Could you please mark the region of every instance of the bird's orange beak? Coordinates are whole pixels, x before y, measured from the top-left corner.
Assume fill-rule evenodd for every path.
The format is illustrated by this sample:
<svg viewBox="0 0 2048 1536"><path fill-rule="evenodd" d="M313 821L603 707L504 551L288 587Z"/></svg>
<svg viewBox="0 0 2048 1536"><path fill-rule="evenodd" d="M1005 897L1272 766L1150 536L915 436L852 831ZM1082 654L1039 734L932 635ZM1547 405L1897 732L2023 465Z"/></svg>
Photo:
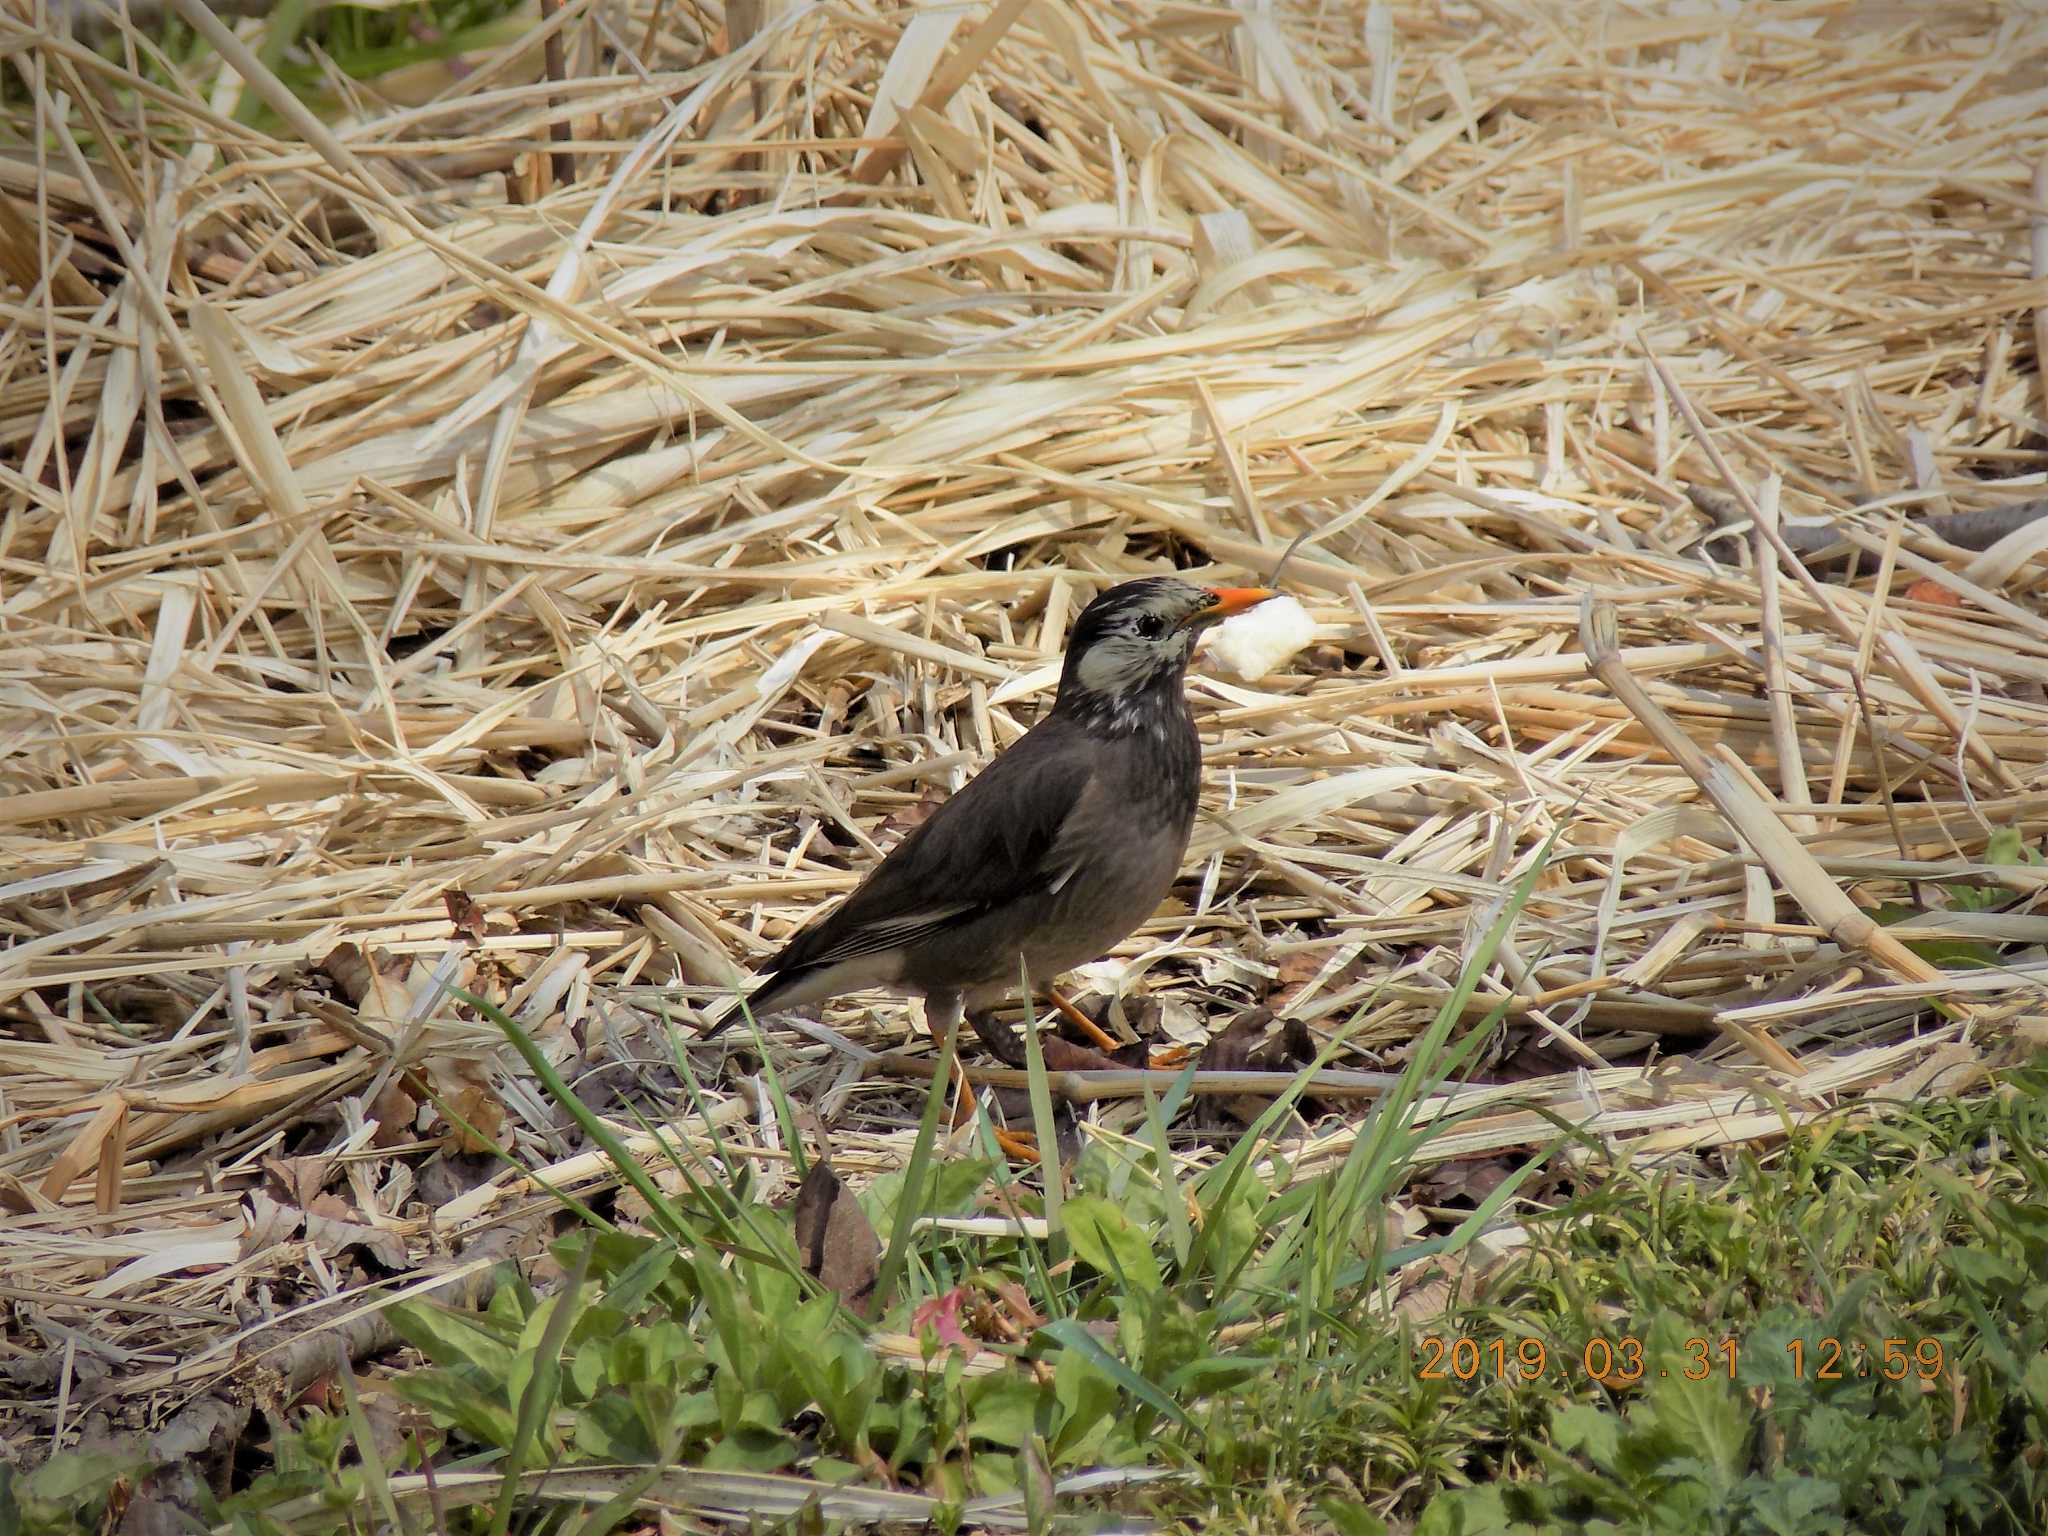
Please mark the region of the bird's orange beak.
<svg viewBox="0 0 2048 1536"><path fill-rule="evenodd" d="M1224 619L1245 611L1278 595L1276 591L1264 588L1248 587L1244 588L1216 588L1206 589L1212 601L1193 615L1191 622L1196 625L1204 625Z"/></svg>

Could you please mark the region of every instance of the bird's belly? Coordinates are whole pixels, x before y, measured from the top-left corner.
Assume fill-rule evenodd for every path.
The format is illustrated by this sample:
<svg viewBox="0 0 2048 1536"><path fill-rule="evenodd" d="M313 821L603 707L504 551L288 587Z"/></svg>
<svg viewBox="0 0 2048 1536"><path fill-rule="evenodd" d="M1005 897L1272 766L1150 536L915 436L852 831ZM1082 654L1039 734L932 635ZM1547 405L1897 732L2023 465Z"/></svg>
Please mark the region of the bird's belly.
<svg viewBox="0 0 2048 1536"><path fill-rule="evenodd" d="M1061 972L1097 959L1150 918L1171 887L1176 868L1121 871L1113 876L1089 878L1086 871L1048 901L1044 920L1021 950L1034 978L1048 981Z"/></svg>
<svg viewBox="0 0 2048 1536"><path fill-rule="evenodd" d="M908 979L925 990L994 993L1014 992L1027 971L1033 988L1041 988L1063 972L1101 957L1152 915L1173 884L1184 848L1184 838L1163 838L1144 855L1132 858L1127 847L1120 856L1084 863L1058 891L1040 894L997 910L934 941L915 963Z"/></svg>

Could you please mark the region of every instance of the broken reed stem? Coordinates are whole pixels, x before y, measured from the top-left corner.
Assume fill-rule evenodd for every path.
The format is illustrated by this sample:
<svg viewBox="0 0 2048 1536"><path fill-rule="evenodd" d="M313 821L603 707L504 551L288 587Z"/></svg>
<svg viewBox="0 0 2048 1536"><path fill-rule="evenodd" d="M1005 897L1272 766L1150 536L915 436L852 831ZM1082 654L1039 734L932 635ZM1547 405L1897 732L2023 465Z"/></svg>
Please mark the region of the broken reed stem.
<svg viewBox="0 0 2048 1536"><path fill-rule="evenodd" d="M2036 283L2048 280L2048 153L2044 153L2036 165L2032 182L2032 194L2035 210L2031 216L2029 231L2030 275ZM2044 418L2048 418L2048 360L2048 322L2048 300L2034 306L2032 319L2036 348L2036 382L2040 397L2039 408Z"/></svg>
<svg viewBox="0 0 2048 1536"><path fill-rule="evenodd" d="M1048 1071L1045 1077L1053 1096L1072 1102L1135 1098L1149 1091L1160 1095L1187 1076L1191 1093L1204 1096L1245 1094L1277 1096L1300 1076L1291 1071L1195 1071L1191 1076L1180 1070L1126 1069L1091 1071ZM1331 1099L1368 1100L1379 1097L1400 1081L1400 1074L1325 1069L1310 1076L1307 1093ZM933 1057L878 1053L862 1058L869 1071L916 1080L935 1079L939 1068ZM1022 1089L1031 1085L1031 1074L1022 1068L962 1066L957 1070L971 1086Z"/></svg>
<svg viewBox="0 0 2048 1536"><path fill-rule="evenodd" d="M930 112L941 112L1031 4L1033 0L998 0L987 15L932 74L914 105ZM854 171L854 180L870 185L879 184L909 151L900 133L894 141L869 150Z"/></svg>
<svg viewBox="0 0 2048 1536"><path fill-rule="evenodd" d="M1704 417L1657 354L1644 341L1640 343L1724 481L1785 568L1794 575L1826 620L1846 640L1854 644L1859 638L1854 626L1787 544L1774 518L1766 522L1744 482L1734 473ZM1995 753L1970 734L1904 634L1889 628L1884 635L1886 650L1895 664L1894 676L1925 705L1943 719L1965 751L2009 788L2014 779Z"/></svg>
<svg viewBox="0 0 2048 1536"><path fill-rule="evenodd" d="M1580 640L1592 674L1628 709L1693 780L1803 911L1845 949L1863 952L1901 982L1939 983L1942 973L1908 949L1850 899L1788 829L1777 807L1765 803L1740 775L1707 757L1645 690L1620 658L1616 615L1613 606L1588 594L1582 602Z"/></svg>
<svg viewBox="0 0 2048 1536"><path fill-rule="evenodd" d="M1772 474L1759 489L1755 535L1760 601L1759 636L1764 665L1764 681L1781 786L1791 806L1809 807L1812 803L1803 757L1803 747L1792 712L1790 682L1786 664L1779 588L1781 571L1777 549L1769 534L1779 531L1779 504L1782 479ZM1788 823L1795 834L1809 835L1816 825L1810 816L1796 816Z"/></svg>
<svg viewBox="0 0 2048 1536"><path fill-rule="evenodd" d="M564 0L540 0L540 12L546 35L543 43L545 75L550 82L558 86L567 78L561 13ZM558 189L571 185L575 175L575 157L566 150L557 150L549 156L552 183ZM573 137L572 124L567 120L553 116L561 109L563 97L551 92L547 99L550 114L549 137L556 144L567 144Z"/></svg>

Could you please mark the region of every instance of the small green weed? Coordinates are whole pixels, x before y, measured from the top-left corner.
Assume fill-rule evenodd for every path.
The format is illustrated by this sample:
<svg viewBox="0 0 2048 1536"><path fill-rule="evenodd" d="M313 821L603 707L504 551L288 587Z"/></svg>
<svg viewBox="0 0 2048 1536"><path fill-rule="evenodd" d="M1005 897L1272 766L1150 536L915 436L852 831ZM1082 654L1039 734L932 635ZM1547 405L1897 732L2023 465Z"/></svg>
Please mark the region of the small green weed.
<svg viewBox="0 0 2048 1536"><path fill-rule="evenodd" d="M1910 1107L1886 1119L1836 1122L1796 1135L1771 1159L1744 1158L1725 1188L1703 1189L1626 1174L1572 1204L1509 1286L1444 1331L1482 1339L1540 1340L1551 1366L1539 1388L1511 1364L1507 1380L1486 1380L1491 1354L1468 1388L1477 1397L1540 1391L1555 1404L1541 1433L1474 1449L1476 1463L1532 1451L1539 1468L1435 1499L1418 1529L1426 1535L1595 1529L1624 1533L1717 1532L1804 1536L1844 1530L1910 1536L1947 1532L2022 1533L2048 1529L2048 1170L2048 1071L2032 1069L1981 1101Z"/></svg>

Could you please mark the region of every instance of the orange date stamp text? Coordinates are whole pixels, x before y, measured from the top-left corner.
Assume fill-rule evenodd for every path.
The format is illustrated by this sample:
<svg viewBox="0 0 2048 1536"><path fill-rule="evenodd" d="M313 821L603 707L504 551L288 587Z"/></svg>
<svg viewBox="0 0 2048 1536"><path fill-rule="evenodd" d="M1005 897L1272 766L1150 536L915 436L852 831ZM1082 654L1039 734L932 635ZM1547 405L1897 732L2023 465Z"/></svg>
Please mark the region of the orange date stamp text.
<svg viewBox="0 0 2048 1536"><path fill-rule="evenodd" d="M1626 1335L1611 1339L1595 1336L1576 1352L1559 1349L1534 1336L1489 1338L1425 1335L1418 1340L1417 1376L1425 1380L1530 1382L1552 1373L1577 1373L1608 1386L1628 1386L1652 1377L1704 1381L1714 1376L1736 1381L1740 1345L1734 1337L1701 1335L1684 1339L1675 1358L1653 1359L1641 1338ZM1817 1340L1791 1339L1783 1346L1794 1377L1822 1381L1877 1377L1894 1382L1913 1376L1930 1383L1940 1376L1947 1362L1940 1339L1884 1338L1873 1348L1826 1336Z"/></svg>
<svg viewBox="0 0 2048 1536"><path fill-rule="evenodd" d="M1424 1335L1419 1341L1418 1376L1422 1379L1533 1381L1551 1372L1578 1372L1606 1384L1625 1385L1655 1374L1703 1381L1718 1372L1734 1380L1739 1349L1734 1338L1700 1336L1684 1340L1679 1360L1662 1366L1650 1362L1643 1341L1633 1336L1591 1338L1576 1354L1556 1349L1537 1337L1478 1339L1467 1336Z"/></svg>

